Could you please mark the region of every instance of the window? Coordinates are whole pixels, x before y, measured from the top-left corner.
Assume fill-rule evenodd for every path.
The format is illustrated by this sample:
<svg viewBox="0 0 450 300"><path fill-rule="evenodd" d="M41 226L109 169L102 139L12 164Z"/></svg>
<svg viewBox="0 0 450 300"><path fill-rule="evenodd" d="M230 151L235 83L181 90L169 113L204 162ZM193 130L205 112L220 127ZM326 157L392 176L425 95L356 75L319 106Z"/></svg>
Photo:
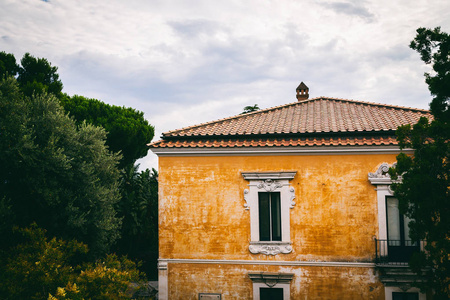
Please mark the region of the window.
<svg viewBox="0 0 450 300"><path fill-rule="evenodd" d="M292 252L292 248L290 240L290 209L294 208L295 191L289 182L295 177L296 172L242 172L244 179L249 181L248 188L244 190L244 208L250 212L250 239L249 251L254 254L276 255L282 253L286 254Z"/></svg>
<svg viewBox="0 0 450 300"><path fill-rule="evenodd" d="M259 229L260 241L281 241L281 216L280 193L278 192L259 192L258 195L259 201L258 205L259 213Z"/></svg>
<svg viewBox="0 0 450 300"><path fill-rule="evenodd" d="M408 292L393 292L392 295L392 300L419 300L419 295L418 293Z"/></svg>
<svg viewBox="0 0 450 300"><path fill-rule="evenodd" d="M419 251L419 243L410 239L409 234L409 225L410 219L399 212L399 208L398 199L391 197L386 197L387 223L388 258L390 262L408 262L410 259L413 253Z"/></svg>
<svg viewBox="0 0 450 300"><path fill-rule="evenodd" d="M398 199L391 197L386 197L387 217L387 229L388 239L390 242L390 244L395 244L405 246L409 246L412 244L409 237L409 223L411 220L406 216L400 213Z"/></svg>
<svg viewBox="0 0 450 300"><path fill-rule="evenodd" d="M379 235L378 240L383 243L379 244L380 255L389 257L387 262L393 262L397 263L409 260L410 251L417 251L420 246L418 242L409 242L409 229L407 225L409 221L406 217L400 214L398 208L398 200L394 197L390 185L393 183L388 173L390 165L387 163L382 163L378 168L376 172L368 174L368 178L371 183L376 186L378 215ZM408 288L412 282L399 282L397 286L385 286L385 300L426 300L426 294L422 293L416 288Z"/></svg>
<svg viewBox="0 0 450 300"><path fill-rule="evenodd" d="M421 291L417 288L406 288L401 289L400 287L385 286L385 300L426 300L426 294L419 292Z"/></svg>
<svg viewBox="0 0 450 300"><path fill-rule="evenodd" d="M386 201L386 197L392 196L394 194L390 188L392 181L388 172L391 165L387 163L382 163L378 168L376 172L368 174L368 178L372 185L376 186L377 195L378 217L379 233L378 240L387 240L387 224Z"/></svg>
<svg viewBox="0 0 450 300"><path fill-rule="evenodd" d="M253 286L253 300L290 300L290 283L295 275L291 273L277 273L261 272L259 273L249 273L248 276L252 280Z"/></svg>
<svg viewBox="0 0 450 300"><path fill-rule="evenodd" d="M260 290L260 300L283 300L283 289L281 288L275 288L261 287Z"/></svg>

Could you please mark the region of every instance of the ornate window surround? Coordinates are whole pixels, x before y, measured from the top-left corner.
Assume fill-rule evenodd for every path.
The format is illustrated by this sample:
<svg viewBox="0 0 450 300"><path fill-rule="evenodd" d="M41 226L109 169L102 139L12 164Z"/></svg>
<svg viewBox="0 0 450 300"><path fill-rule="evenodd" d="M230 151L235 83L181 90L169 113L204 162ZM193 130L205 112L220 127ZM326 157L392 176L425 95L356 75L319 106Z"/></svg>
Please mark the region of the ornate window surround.
<svg viewBox="0 0 450 300"><path fill-rule="evenodd" d="M420 292L420 289L412 287L405 290L398 287L387 286L386 288L385 286L385 300L392 300L393 296L393 292L413 292L418 294L419 296L419 300L426 300L426 294Z"/></svg>
<svg viewBox="0 0 450 300"><path fill-rule="evenodd" d="M388 173L390 167L395 165L396 163L390 165L387 163L382 163L374 173L368 172L368 179L371 183L371 184L376 186L377 196L379 235L378 239L383 240L387 240L387 230L386 207L386 197L393 196L393 192L390 187L393 181Z"/></svg>
<svg viewBox="0 0 450 300"><path fill-rule="evenodd" d="M374 173L368 172L368 178L372 185L376 186L377 195L378 211L379 237L380 240L387 240L388 236L387 230L386 197L390 197L393 196L393 192L390 186L394 181L393 181L388 173L390 167L395 167L396 163L394 163L391 165L387 163L382 163ZM385 300L392 300L392 292L417 292L419 295L419 300L425 300L427 296L419 291L421 290L414 288L409 288L405 289L397 286L385 286ZM401 177L399 177L397 181L401 181Z"/></svg>
<svg viewBox="0 0 450 300"><path fill-rule="evenodd" d="M288 182L293 179L297 171L290 171L288 172L241 172L244 179L249 181L249 188L244 190L245 209L250 211L250 221L251 239L249 247L249 251L254 254L262 253L268 255L274 255L282 253L286 254L292 252L292 248L290 238L290 211L294 206L295 192L294 188ZM281 208L281 220L282 236L281 241L260 241L259 232L259 220L258 197L258 192L276 192L280 192Z"/></svg>
<svg viewBox="0 0 450 300"><path fill-rule="evenodd" d="M290 299L290 283L293 278L294 274L290 273L276 273L263 272L259 273L249 273L248 276L252 280L253 284L253 299L260 299L260 287L266 287L273 288L271 287L279 288L283 288L283 299L288 300Z"/></svg>

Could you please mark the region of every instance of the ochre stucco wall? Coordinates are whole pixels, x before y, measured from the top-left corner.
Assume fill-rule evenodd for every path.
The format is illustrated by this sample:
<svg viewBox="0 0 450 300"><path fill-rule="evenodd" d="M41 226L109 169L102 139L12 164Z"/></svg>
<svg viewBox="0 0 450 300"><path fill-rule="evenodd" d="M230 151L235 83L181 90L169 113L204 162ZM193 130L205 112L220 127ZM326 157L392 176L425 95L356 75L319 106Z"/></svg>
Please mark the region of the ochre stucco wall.
<svg viewBox="0 0 450 300"><path fill-rule="evenodd" d="M377 214L376 191L367 178L369 172L374 172L382 162L393 163L396 155L299 155L297 156L218 156L196 157L159 157L159 240L160 259L203 259L299 261L372 261L374 256L374 244L373 237L377 235ZM249 182L244 180L240 172L257 172L270 171L298 171L295 177L290 183L295 188L296 204L290 211L291 238L293 249L292 253L273 256L251 254L248 249L250 238L250 212L244 208L243 192Z"/></svg>
<svg viewBox="0 0 450 300"><path fill-rule="evenodd" d="M384 287L377 279L372 268L323 267L302 267L247 265L207 264L169 264L168 271L169 288L168 299L198 300L198 293L220 293L223 300L238 299L252 299L252 281L248 278L247 273L269 272L293 273L294 277L290 285L290 299L295 300L305 299L312 300L335 300L384 299Z"/></svg>

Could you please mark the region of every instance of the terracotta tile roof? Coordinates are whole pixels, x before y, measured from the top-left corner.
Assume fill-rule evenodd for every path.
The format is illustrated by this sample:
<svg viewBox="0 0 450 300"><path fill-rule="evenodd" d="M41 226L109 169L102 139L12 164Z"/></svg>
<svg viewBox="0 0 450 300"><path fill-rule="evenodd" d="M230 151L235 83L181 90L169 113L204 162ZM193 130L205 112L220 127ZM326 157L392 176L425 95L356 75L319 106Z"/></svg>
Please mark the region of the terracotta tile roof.
<svg viewBox="0 0 450 300"><path fill-rule="evenodd" d="M348 145L396 145L397 143L394 133L398 126L406 124L414 124L423 116L431 118L430 111L403 107L341 99L320 97L248 113L163 133L162 140L149 144L151 148L168 147L262 147L273 146L277 147L290 146Z"/></svg>
<svg viewBox="0 0 450 300"><path fill-rule="evenodd" d="M348 138L344 137L330 138L275 138L237 139L222 139L200 140L180 140L170 141L161 140L150 145L151 147L158 148L210 148L250 147L277 147L300 146L360 146L381 145L385 146L392 145L397 145L396 138L391 136L386 136L382 137L367 137Z"/></svg>

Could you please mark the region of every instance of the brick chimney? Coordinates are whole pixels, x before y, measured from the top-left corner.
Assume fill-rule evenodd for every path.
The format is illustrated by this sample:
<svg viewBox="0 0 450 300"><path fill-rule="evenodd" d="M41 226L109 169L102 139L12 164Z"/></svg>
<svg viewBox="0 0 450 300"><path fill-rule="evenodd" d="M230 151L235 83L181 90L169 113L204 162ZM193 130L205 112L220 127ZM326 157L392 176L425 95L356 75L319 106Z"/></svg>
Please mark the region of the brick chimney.
<svg viewBox="0 0 450 300"><path fill-rule="evenodd" d="M297 95L296 96L298 100L298 101L307 100L309 97L309 89L302 81L298 87L297 87L296 91Z"/></svg>

